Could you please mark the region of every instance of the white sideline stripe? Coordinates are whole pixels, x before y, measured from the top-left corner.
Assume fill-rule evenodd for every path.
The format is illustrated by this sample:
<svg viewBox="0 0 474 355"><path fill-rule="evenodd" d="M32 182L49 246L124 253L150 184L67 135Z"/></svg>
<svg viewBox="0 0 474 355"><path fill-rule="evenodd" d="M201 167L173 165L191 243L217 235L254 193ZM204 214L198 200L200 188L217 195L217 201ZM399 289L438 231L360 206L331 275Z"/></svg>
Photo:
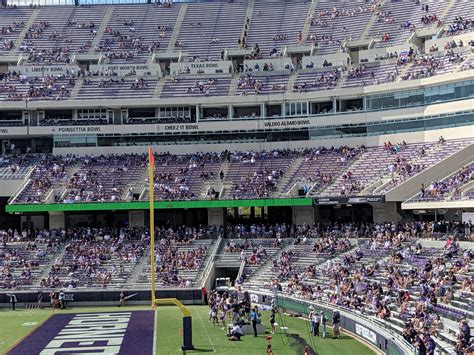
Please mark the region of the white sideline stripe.
<svg viewBox="0 0 474 355"><path fill-rule="evenodd" d="M153 355L156 355L156 350L157 332L157 311L155 308L154 314L155 312L154 319L154 327L153 344Z"/></svg>
<svg viewBox="0 0 474 355"><path fill-rule="evenodd" d="M213 349L213 352L216 352L216 349L214 345L206 327L199 312L196 312L200 321L201 325L205 332L208 338L209 342Z"/></svg>

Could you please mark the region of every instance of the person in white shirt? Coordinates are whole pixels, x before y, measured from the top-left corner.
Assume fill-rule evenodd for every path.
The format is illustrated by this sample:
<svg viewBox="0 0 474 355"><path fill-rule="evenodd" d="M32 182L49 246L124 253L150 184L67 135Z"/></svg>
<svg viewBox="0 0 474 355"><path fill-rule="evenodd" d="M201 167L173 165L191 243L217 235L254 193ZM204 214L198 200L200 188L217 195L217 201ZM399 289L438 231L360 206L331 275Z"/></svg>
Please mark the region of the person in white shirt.
<svg viewBox="0 0 474 355"><path fill-rule="evenodd" d="M230 335L229 340L235 341L239 341L242 339L240 339L243 334L240 326L236 323L235 322L230 332Z"/></svg>

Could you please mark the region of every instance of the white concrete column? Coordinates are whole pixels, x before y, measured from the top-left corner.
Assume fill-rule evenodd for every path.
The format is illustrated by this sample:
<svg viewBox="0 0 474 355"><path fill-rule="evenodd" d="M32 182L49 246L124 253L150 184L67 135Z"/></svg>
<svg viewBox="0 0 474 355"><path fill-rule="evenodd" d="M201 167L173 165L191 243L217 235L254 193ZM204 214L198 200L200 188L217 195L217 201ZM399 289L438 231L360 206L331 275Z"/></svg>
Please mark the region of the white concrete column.
<svg viewBox="0 0 474 355"><path fill-rule="evenodd" d="M397 222L402 219L401 215L398 213L397 208L396 202L385 202L383 203L372 203L371 205L373 208L373 217L374 223L391 222Z"/></svg>
<svg viewBox="0 0 474 355"><path fill-rule="evenodd" d="M208 208L208 225L214 225L219 226L224 225L224 208Z"/></svg>
<svg viewBox="0 0 474 355"><path fill-rule="evenodd" d="M58 211L51 211L53 212L48 212L49 214L49 229L64 229L65 227L65 216L64 212Z"/></svg>
<svg viewBox="0 0 474 355"><path fill-rule="evenodd" d="M145 211L141 210L130 210L129 213L129 227L144 227L145 223Z"/></svg>
<svg viewBox="0 0 474 355"><path fill-rule="evenodd" d="M292 209L292 219L294 224L299 225L303 224L304 223L311 225L313 225L315 221L315 217L314 210L313 206L293 206Z"/></svg>

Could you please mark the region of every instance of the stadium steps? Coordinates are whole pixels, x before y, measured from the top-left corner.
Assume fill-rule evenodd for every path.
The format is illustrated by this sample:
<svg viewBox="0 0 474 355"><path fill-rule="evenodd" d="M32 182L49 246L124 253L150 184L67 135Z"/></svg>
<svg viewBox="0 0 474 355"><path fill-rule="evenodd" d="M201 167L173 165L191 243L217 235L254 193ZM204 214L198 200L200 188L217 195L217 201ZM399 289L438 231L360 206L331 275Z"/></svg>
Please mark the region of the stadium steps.
<svg viewBox="0 0 474 355"><path fill-rule="evenodd" d="M198 195L204 199L205 199L207 195L207 192L209 187L213 187L215 191L219 191L220 192L224 185L225 179L227 175L229 168L228 162L226 161L222 163L222 164L217 175L213 181L208 183L204 183ZM222 182L220 179L220 172L221 170L224 174L224 179Z"/></svg>
<svg viewBox="0 0 474 355"><path fill-rule="evenodd" d="M402 76L403 76L410 70L413 65L413 63L411 62L401 66L398 66L398 73L397 78L395 78L396 81L398 77L398 81L401 82L403 81Z"/></svg>
<svg viewBox="0 0 474 355"><path fill-rule="evenodd" d="M250 23L253 16L255 3L255 0L249 0L248 3L246 13L244 20L240 37L240 39L242 39L244 35L246 22L249 20L249 29L250 27Z"/></svg>
<svg viewBox="0 0 474 355"><path fill-rule="evenodd" d="M319 0L312 0L307 12L306 18L302 31L302 36L303 42L305 42L311 28L311 19L315 11L318 1ZM293 86L292 84L291 87Z"/></svg>
<svg viewBox="0 0 474 355"><path fill-rule="evenodd" d="M67 244L68 243L64 243L61 247L61 248L55 256L45 265L44 266L43 271L37 276L36 281L41 281L42 278L48 278L52 267L57 259L61 259L64 258L65 252L65 248Z"/></svg>
<svg viewBox="0 0 474 355"><path fill-rule="evenodd" d="M147 248L143 255L133 269L131 276L129 277L128 284L132 285L136 285L138 284L139 276L142 274L145 267L150 257L150 250L151 249Z"/></svg>
<svg viewBox="0 0 474 355"><path fill-rule="evenodd" d="M447 3L445 8L441 14L439 15L439 19L440 19L444 22L445 19L454 5L457 3L457 0L447 0Z"/></svg>
<svg viewBox="0 0 474 355"><path fill-rule="evenodd" d="M272 270L273 264L273 260L279 258L283 252L288 251L292 249L295 241L291 240L289 244L286 245L268 259L258 269L254 271L250 278L244 282L244 288L256 290L265 288L276 274Z"/></svg>
<svg viewBox="0 0 474 355"><path fill-rule="evenodd" d="M286 92L289 93L293 93L293 87L298 77L298 69L291 73L288 80L286 84Z"/></svg>
<svg viewBox="0 0 474 355"><path fill-rule="evenodd" d="M13 48L10 50L9 55L14 56L16 55L16 51L23 41L28 30L33 24L35 22L36 18L40 11L40 9L36 8L32 13L28 20L25 24L22 30L15 41Z"/></svg>
<svg viewBox="0 0 474 355"><path fill-rule="evenodd" d="M376 194L382 192L389 185L391 181L391 177L387 175L382 177L376 181L368 187L361 191L360 195ZM431 155L436 155L437 150L438 150L436 145L431 145L433 146L426 147L424 158ZM418 164L422 158L418 155L411 159L408 163L413 166ZM396 178L400 178L400 174L395 174L394 177Z"/></svg>
<svg viewBox="0 0 474 355"><path fill-rule="evenodd" d="M84 81L84 79L82 78L78 78L72 90L71 89L70 99L75 100L81 89L83 85Z"/></svg>
<svg viewBox="0 0 474 355"><path fill-rule="evenodd" d="M284 174L282 179L279 179L278 183L279 189L275 194L278 195L275 197L288 197L287 194L288 191L281 190L283 188L287 186L290 180L294 177L295 173L295 172L303 163L305 159L306 158L295 158L288 167Z"/></svg>
<svg viewBox="0 0 474 355"><path fill-rule="evenodd" d="M109 6L103 18L100 26L98 30L97 29L97 34L95 38L92 41L91 46L89 50L89 54L93 54L95 51L96 46L99 44L112 17L114 10L114 6Z"/></svg>
<svg viewBox="0 0 474 355"><path fill-rule="evenodd" d="M170 39L168 43L167 50L168 52L172 52L175 48L175 44L180 32L182 24L184 20L186 13L188 5L189 4L183 3L180 7L179 11Z"/></svg>
<svg viewBox="0 0 474 355"><path fill-rule="evenodd" d="M426 186L433 181L439 180L453 173L466 164L471 161L474 154L474 143L470 143L465 147L460 149L453 154L447 156L425 169L420 173L413 176L404 181L385 193L386 199L388 201L402 200L404 201L416 195L419 191L421 185L423 182Z"/></svg>
<svg viewBox="0 0 474 355"><path fill-rule="evenodd" d="M350 170L354 170L353 166L354 167L357 167L360 163L364 163L365 159L365 156L369 156L373 154L373 152L369 151L367 151L361 154L360 154L348 164L332 182L324 187L324 188L317 193L317 195L322 196L327 195L334 185L338 184L342 179L342 174ZM308 196L312 195L312 196L316 195L316 192L311 189L310 189L307 194Z"/></svg>
<svg viewBox="0 0 474 355"><path fill-rule="evenodd" d="M378 11L376 11L370 16L369 20L366 25L359 38L362 39L367 39L370 37L369 34L371 29L376 21L377 21L378 17L377 15ZM383 0L379 2L378 6L379 8L383 8L385 1L386 0Z"/></svg>
<svg viewBox="0 0 474 355"><path fill-rule="evenodd" d="M216 240L212 240L207 253L197 274L195 278L192 282L194 287L200 287L207 282L204 278L208 279L209 275L208 269L215 267L211 259L215 259L216 253L216 248L219 249L222 244L222 237L220 237Z"/></svg>
<svg viewBox="0 0 474 355"><path fill-rule="evenodd" d="M164 86L165 80L162 76L162 78L158 78L160 79L158 80L153 93L153 98L159 98L161 94L163 88Z"/></svg>
<svg viewBox="0 0 474 355"><path fill-rule="evenodd" d="M62 191L61 196L61 200L65 197L68 190L68 186L69 180L74 174L80 171L82 167L81 163L77 162L76 164L67 168L66 169L67 178L67 182L58 182L58 184L51 187L48 193L53 189L60 190Z"/></svg>
<svg viewBox="0 0 474 355"><path fill-rule="evenodd" d="M237 84L240 77L239 75L234 75L236 76L233 76L229 86L229 89L228 96L233 96L237 95Z"/></svg>
<svg viewBox="0 0 474 355"><path fill-rule="evenodd" d="M474 188L474 180L472 180L461 187L461 195L463 196L467 193Z"/></svg>

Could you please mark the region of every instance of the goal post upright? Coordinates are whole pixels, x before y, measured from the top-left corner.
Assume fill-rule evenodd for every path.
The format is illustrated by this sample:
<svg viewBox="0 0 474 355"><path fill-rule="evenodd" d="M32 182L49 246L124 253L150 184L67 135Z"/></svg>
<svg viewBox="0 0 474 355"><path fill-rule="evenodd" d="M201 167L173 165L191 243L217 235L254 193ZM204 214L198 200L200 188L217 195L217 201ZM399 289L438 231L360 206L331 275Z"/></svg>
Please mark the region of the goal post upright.
<svg viewBox="0 0 474 355"><path fill-rule="evenodd" d="M150 212L149 210L150 218L150 254L151 276L151 304L153 309L157 308L156 307L155 296L155 252L154 246L155 242L154 223L154 170L155 160L152 149L150 146L149 151L149 204Z"/></svg>
<svg viewBox="0 0 474 355"><path fill-rule="evenodd" d="M162 299L155 299L155 305L159 305L172 304L178 307L182 314L183 315L182 320L182 330L183 342L181 348L183 351L190 350L194 349L192 338L193 338L192 331L192 318L191 313L178 299L174 298L166 298ZM159 310L156 311L159 312Z"/></svg>

